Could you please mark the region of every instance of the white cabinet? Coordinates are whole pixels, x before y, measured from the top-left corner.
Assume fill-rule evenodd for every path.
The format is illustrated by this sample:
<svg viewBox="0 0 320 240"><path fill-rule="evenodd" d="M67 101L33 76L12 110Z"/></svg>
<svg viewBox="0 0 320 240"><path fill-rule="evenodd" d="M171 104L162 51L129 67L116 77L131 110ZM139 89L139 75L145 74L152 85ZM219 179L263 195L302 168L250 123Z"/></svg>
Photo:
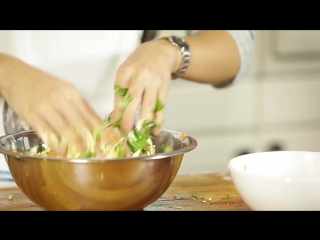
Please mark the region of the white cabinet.
<svg viewBox="0 0 320 240"><path fill-rule="evenodd" d="M302 55L312 55L320 53L320 31L314 30L295 30L287 31L280 30L272 32L275 42L274 47L275 53L281 56L288 56L297 55L298 59Z"/></svg>
<svg viewBox="0 0 320 240"><path fill-rule="evenodd" d="M178 130L193 131L193 130L205 132L209 129L230 129L249 128L255 124L255 109L256 101L255 86L249 83L245 84L239 84L227 89L217 89L209 85L201 84L180 80L172 82L165 109L166 113L165 125Z"/></svg>
<svg viewBox="0 0 320 240"><path fill-rule="evenodd" d="M316 30L312 31L299 30L277 30L269 31L265 30L263 31L256 31L257 39L259 44L256 56L259 61L259 70L267 74L294 72L299 72L303 71L306 72L320 68L320 31Z"/></svg>
<svg viewBox="0 0 320 240"><path fill-rule="evenodd" d="M261 109L261 124L266 125L277 124L294 123L298 124L304 122L320 121L320 72L316 73L300 74L291 75L285 78L281 75L264 76L260 85L261 89L260 93Z"/></svg>
<svg viewBox="0 0 320 240"><path fill-rule="evenodd" d="M230 159L239 154L241 151L246 150L250 151L256 148L257 139L255 135L249 133L251 132L244 131L241 133L220 133L216 134L212 129L209 134L197 133L193 133L189 134L196 138L198 142L198 147L193 151L189 153L185 154L181 167L178 174L196 173L201 172L218 172L225 171L228 163Z"/></svg>
<svg viewBox="0 0 320 240"><path fill-rule="evenodd" d="M267 145L274 143L280 143L284 150L293 150L320 151L320 109L319 105L320 101L320 31L259 31L259 45L261 56L259 56L260 64L260 77L257 77L258 85L259 119L259 132L258 151L265 149Z"/></svg>
<svg viewBox="0 0 320 240"><path fill-rule="evenodd" d="M257 142L254 127L257 123L256 114L256 97L254 84L247 83L234 85L232 88L224 89L216 89L211 86L178 80L172 83L166 105L164 128L166 128L182 132L194 137L198 142L198 147L193 151L185 155L179 174L199 172L208 172L225 171L228 161L239 152L245 149L256 149L252 146Z"/></svg>

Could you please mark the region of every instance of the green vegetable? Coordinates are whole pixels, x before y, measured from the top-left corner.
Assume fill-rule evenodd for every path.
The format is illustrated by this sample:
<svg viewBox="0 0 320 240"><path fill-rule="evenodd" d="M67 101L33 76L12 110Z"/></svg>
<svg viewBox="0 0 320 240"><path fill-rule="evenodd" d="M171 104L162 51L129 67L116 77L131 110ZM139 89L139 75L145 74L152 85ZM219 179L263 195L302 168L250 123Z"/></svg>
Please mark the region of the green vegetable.
<svg viewBox="0 0 320 240"><path fill-rule="evenodd" d="M191 196L194 197L198 199L203 199L204 197L199 193L197 193Z"/></svg>
<svg viewBox="0 0 320 240"><path fill-rule="evenodd" d="M122 88L118 85L115 85L114 90L115 88L115 94L121 96L125 97L124 98L123 102L121 104L121 108L124 110L127 105L132 101L132 98L130 94L129 93L127 88ZM157 98L155 109L154 111L156 112L160 111L164 108L164 104L158 99Z"/></svg>
<svg viewBox="0 0 320 240"><path fill-rule="evenodd" d="M120 96L125 96L127 94L127 90L129 90L125 88L121 88L119 85L115 85L114 90L115 88L115 94L116 94Z"/></svg>
<svg viewBox="0 0 320 240"><path fill-rule="evenodd" d="M92 152L88 152L81 157L86 158L92 158L96 156L96 153Z"/></svg>
<svg viewBox="0 0 320 240"><path fill-rule="evenodd" d="M126 153L126 148L123 144L122 146L117 146L116 149L116 157L121 158L121 157L125 157Z"/></svg>
<svg viewBox="0 0 320 240"><path fill-rule="evenodd" d="M113 125L114 127L119 128L120 128L122 119L123 118L123 114Z"/></svg>
<svg viewBox="0 0 320 240"><path fill-rule="evenodd" d="M127 93L124 97L123 102L121 104L121 108L124 110L127 106L132 100L132 99L131 95Z"/></svg>
<svg viewBox="0 0 320 240"><path fill-rule="evenodd" d="M222 199L224 200L229 200L230 198L230 194L227 194L225 198Z"/></svg>
<svg viewBox="0 0 320 240"><path fill-rule="evenodd" d="M174 151L173 147L164 145L161 147L162 152L165 153L169 153L173 151Z"/></svg>
<svg viewBox="0 0 320 240"><path fill-rule="evenodd" d="M131 143L129 139L128 141L128 145L133 153L139 150L146 148L148 145L149 147L149 142L145 139L141 139L141 140L133 142L131 140Z"/></svg>
<svg viewBox="0 0 320 240"><path fill-rule="evenodd" d="M157 100L155 109L156 113L157 111L161 111L164 107L164 106L158 98Z"/></svg>

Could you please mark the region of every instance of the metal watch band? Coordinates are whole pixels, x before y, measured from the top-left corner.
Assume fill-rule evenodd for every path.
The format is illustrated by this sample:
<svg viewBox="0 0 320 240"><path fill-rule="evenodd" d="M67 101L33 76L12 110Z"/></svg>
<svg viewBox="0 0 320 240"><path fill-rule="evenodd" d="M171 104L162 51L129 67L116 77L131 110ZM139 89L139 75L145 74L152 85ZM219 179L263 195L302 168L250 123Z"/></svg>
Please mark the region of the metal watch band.
<svg viewBox="0 0 320 240"><path fill-rule="evenodd" d="M175 79L177 78L185 73L189 65L190 60L191 56L190 52L188 50L186 51L182 49L180 51L182 55L182 61L180 66L177 72L172 75L172 78Z"/></svg>
<svg viewBox="0 0 320 240"><path fill-rule="evenodd" d="M177 36L169 36L171 37L166 37L172 45L178 48L181 54L182 58L182 60L178 70L173 74L172 75L172 79L175 79L183 75L186 71L189 65L191 56L191 53L190 53L188 44L184 41L184 39L176 37Z"/></svg>

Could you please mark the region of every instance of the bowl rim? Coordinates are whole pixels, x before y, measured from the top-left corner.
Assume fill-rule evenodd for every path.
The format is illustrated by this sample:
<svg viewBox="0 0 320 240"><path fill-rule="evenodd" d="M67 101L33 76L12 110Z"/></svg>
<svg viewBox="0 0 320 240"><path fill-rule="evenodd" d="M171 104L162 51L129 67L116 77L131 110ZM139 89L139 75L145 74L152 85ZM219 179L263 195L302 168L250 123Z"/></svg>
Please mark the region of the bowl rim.
<svg viewBox="0 0 320 240"><path fill-rule="evenodd" d="M309 154L318 155L320 158L320 152L312 151L306 151L288 150L283 150L279 151L266 151L256 152L238 156L233 158L229 161L228 166L229 171L237 172L240 173L244 173L248 175L257 175L262 176L259 174L251 172L247 172L234 167L232 164L234 162L238 160L238 159L242 159L248 156L267 154L270 155L281 153L279 154L296 154L294 153L303 154Z"/></svg>
<svg viewBox="0 0 320 240"><path fill-rule="evenodd" d="M198 144L196 139L186 134L185 133L185 137L189 139L190 144L180 149L167 153L161 153L149 156L134 157L126 158L128 157L122 158L108 158L110 159L102 158L59 158L49 157L26 155L18 154L7 150L3 147L1 143L0 144L0 153L6 156L4 157L11 156L20 159L24 159L28 158L29 159L49 161L61 161L65 162L84 163L100 162L119 161L147 160L156 160L183 154L191 151L195 149ZM35 133L35 130L28 130L19 132L16 133L8 134L0 136L0 143L4 138L22 135L28 133ZM177 131L166 129L162 129L162 132L176 134L178 135L183 133Z"/></svg>

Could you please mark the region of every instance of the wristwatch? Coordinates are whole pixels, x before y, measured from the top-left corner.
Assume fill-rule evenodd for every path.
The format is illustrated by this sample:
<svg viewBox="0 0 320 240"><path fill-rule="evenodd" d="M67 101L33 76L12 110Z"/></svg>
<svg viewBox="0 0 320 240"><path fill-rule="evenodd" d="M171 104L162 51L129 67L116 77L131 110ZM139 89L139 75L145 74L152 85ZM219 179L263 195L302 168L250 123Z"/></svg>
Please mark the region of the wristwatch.
<svg viewBox="0 0 320 240"><path fill-rule="evenodd" d="M189 46L187 42L183 39L179 37L175 36L168 36L170 37L165 37L172 45L178 48L181 54L182 58L182 60L179 69L173 74L172 75L172 79L175 79L179 77L184 74L187 69L188 68L191 56L191 54L189 50Z"/></svg>

